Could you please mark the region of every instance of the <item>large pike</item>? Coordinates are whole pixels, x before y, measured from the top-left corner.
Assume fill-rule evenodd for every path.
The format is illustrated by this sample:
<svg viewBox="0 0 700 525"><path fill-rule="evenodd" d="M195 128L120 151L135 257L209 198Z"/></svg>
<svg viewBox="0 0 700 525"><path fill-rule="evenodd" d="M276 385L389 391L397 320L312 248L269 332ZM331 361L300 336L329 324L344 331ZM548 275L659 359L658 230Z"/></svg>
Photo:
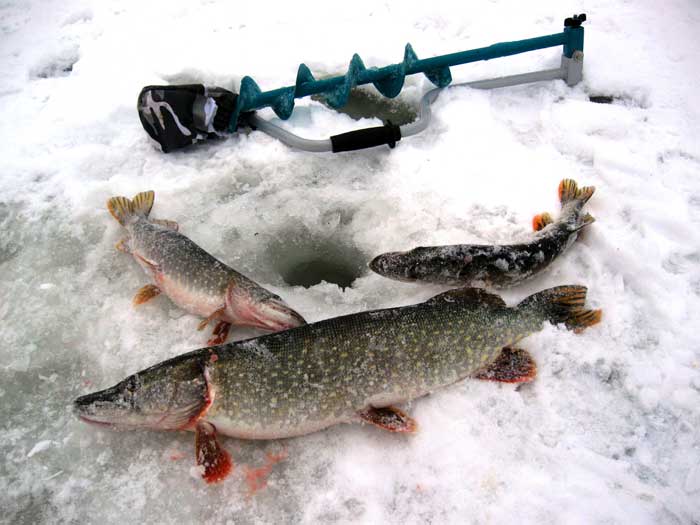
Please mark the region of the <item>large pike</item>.
<svg viewBox="0 0 700 525"><path fill-rule="evenodd" d="M267 290L215 258L178 231L178 224L172 221L151 219L149 215L154 201L154 191L138 193L132 200L125 197L111 197L107 203L108 210L126 230L128 235L117 244L117 249L132 255L154 282L143 287L138 291L133 301L135 305L144 303L161 293L165 294L177 305L191 313L206 318L199 325L200 331L211 321L218 321L208 345L224 343L231 325L248 326L271 331L283 330L305 324L304 319L278 296Z"/></svg>
<svg viewBox="0 0 700 525"><path fill-rule="evenodd" d="M601 311L585 309L586 288L582 286L561 286L539 292L508 308L501 298L476 288L453 289L416 305L358 313L321 321L285 331L216 347L200 349L163 362L131 376L111 388L78 398L73 407L83 421L124 429L195 430L197 464L204 466L204 479L210 482L224 478L231 468L230 456L217 444L216 433L247 439L272 439L303 435L340 423L365 421L394 432L415 432L417 424L394 405L416 398L467 377L510 382L531 381L537 368L528 353L511 345L542 328L543 322L562 323L576 331L599 321Z"/></svg>
<svg viewBox="0 0 700 525"><path fill-rule="evenodd" d="M419 281L454 285L481 284L497 287L511 286L535 275L545 269L577 239L580 230L595 221L591 215L582 211L584 205L594 193L595 187L578 188L576 182L570 179L563 179L559 186L558 193L562 208L556 222L548 212L536 215L533 219L534 238L528 242L505 245L477 245L465 244L441 246L418 247L404 252L390 252L379 255L370 262L369 268L382 276L401 281Z"/></svg>

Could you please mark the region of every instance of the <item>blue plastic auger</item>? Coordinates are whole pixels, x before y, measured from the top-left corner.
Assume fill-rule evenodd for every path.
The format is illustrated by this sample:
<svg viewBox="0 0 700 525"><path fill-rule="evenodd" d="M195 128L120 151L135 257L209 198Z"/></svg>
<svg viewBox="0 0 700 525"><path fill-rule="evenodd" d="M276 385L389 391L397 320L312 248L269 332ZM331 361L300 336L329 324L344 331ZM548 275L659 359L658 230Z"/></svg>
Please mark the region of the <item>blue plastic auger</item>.
<svg viewBox="0 0 700 525"><path fill-rule="evenodd" d="M170 151L187 145L207 136L201 134L220 134L225 131L233 133L237 130L242 115L270 106L278 117L285 120L292 115L296 99L312 95L321 95L332 108L341 108L346 104L351 91L355 86L371 84L383 95L390 98L396 97L402 90L406 76L421 73L440 89L452 82L450 67L477 61L493 59L563 45L562 66L556 69L472 83L473 87L489 88L563 77L571 86L580 80L583 54L584 30L581 24L586 20L586 14L581 14L565 19L563 32L523 40L499 43L484 47L420 60L409 43L405 47L403 61L380 68L366 68L360 56L356 54L352 57L346 74L317 80L305 64L300 64L294 85L263 92L249 75L242 78L238 94L219 88L206 88L201 85L173 86L147 86L140 93L138 108L142 122L147 132L160 143L163 151ZM384 137L389 139L378 144L391 144L400 138L395 129ZM372 140L360 147L373 146Z"/></svg>
<svg viewBox="0 0 700 525"><path fill-rule="evenodd" d="M360 56L356 54L351 58L347 74L317 81L303 62L299 67L295 85L262 92L254 80L247 75L242 79L237 103L229 125L229 131L235 131L240 113L261 109L265 107L271 107L278 117L285 120L291 116L294 106L293 100L315 94L322 94L330 107L339 108L345 106L352 87L372 83L382 95L391 98L395 97L400 93L406 76L422 72L436 87L444 87L451 84L452 78L449 67L477 61L493 59L556 46L564 45L564 56L570 58L575 50L583 51L584 28L580 25L581 20L579 16L566 20L575 20L579 22L576 26L571 23L560 33L529 39L495 44L487 47L454 53L421 60L417 56L410 44L406 44L403 62L379 68L366 69Z"/></svg>

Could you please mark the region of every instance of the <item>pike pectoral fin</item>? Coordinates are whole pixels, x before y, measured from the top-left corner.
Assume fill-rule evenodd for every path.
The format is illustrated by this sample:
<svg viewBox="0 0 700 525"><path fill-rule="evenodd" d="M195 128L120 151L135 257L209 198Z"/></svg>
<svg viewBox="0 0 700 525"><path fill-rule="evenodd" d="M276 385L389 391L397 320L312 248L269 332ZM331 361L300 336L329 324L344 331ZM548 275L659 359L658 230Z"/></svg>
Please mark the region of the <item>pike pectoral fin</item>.
<svg viewBox="0 0 700 525"><path fill-rule="evenodd" d="M227 306L223 305L211 313L208 317L202 320L199 324L197 330L200 331L204 329L208 324L214 320L220 315L224 313L226 307Z"/></svg>
<svg viewBox="0 0 700 525"><path fill-rule="evenodd" d="M208 340L207 344L211 346L221 345L225 342L228 336L231 325L230 323L223 321L219 321L213 331L212 337Z"/></svg>
<svg viewBox="0 0 700 525"><path fill-rule="evenodd" d="M495 361L486 368L478 372L474 377L478 379L502 382L513 383L528 382L534 380L537 370L536 364L530 354L524 350L519 348L515 348L505 347Z"/></svg>
<svg viewBox="0 0 700 525"><path fill-rule="evenodd" d="M417 422L402 411L397 408L390 406L380 408L370 407L358 412L359 417L363 420L390 432L405 433L415 433L418 428Z"/></svg>
<svg viewBox="0 0 700 525"><path fill-rule="evenodd" d="M174 231L178 231L179 229L179 225L177 222L169 220L161 219L151 219L152 224L153 223Z"/></svg>
<svg viewBox="0 0 700 525"><path fill-rule="evenodd" d="M136 306L147 302L153 298L161 294L161 290L157 286L152 284L148 284L139 289L135 295L133 299L133 305Z"/></svg>
<svg viewBox="0 0 700 525"><path fill-rule="evenodd" d="M150 260L135 252L133 252L133 256L142 264L147 268L154 274L159 273L161 269L159 265L155 262Z"/></svg>
<svg viewBox="0 0 700 525"><path fill-rule="evenodd" d="M195 431L195 441L196 465L204 467L203 478L207 483L215 483L224 480L231 472L233 468L233 463L231 457L228 452L221 447L216 436L216 428L212 424L205 421L199 421L196 426Z"/></svg>

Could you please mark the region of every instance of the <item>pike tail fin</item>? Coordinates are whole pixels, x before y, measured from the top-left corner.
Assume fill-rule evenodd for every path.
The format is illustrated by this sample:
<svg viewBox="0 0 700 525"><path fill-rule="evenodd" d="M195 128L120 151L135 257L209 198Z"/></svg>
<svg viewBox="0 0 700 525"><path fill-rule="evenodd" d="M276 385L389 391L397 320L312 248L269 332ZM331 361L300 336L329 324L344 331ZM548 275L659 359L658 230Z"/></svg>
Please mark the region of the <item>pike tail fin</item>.
<svg viewBox="0 0 700 525"><path fill-rule="evenodd" d="M154 201L154 191L139 192L132 200L122 196L112 197L107 202L107 207L112 216L123 226L128 222L129 218L135 215L140 215L144 217L148 217L152 208Z"/></svg>
<svg viewBox="0 0 700 525"><path fill-rule="evenodd" d="M553 324L564 323L568 329L580 332L586 328L600 322L602 315L602 309L592 310L585 308L585 303L587 290L586 286L572 285L565 285L544 290L528 297L518 304L518 308L533 309L543 313L546 320Z"/></svg>
<svg viewBox="0 0 700 525"><path fill-rule="evenodd" d="M582 204L588 201L595 191L595 186L588 186L579 188L576 182L572 179L564 179L559 183L558 192L559 198L562 206L573 200L581 200Z"/></svg>

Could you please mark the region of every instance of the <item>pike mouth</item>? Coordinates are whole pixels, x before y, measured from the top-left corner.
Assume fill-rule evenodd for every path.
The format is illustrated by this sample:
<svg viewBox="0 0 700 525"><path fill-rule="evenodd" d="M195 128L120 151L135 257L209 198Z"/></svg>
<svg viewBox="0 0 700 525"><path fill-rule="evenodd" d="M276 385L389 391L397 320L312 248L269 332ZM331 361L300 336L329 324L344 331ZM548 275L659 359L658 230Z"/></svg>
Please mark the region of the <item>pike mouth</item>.
<svg viewBox="0 0 700 525"><path fill-rule="evenodd" d="M125 383L128 379L110 388L84 395L76 399L73 404L73 412L81 421L93 425L116 430L130 430L142 427L151 427L158 428L158 422L168 416L159 414L145 417L143 413L134 406L133 399L125 398Z"/></svg>
<svg viewBox="0 0 700 525"><path fill-rule="evenodd" d="M86 395L76 399L73 405L73 411L77 418L88 424L114 430L132 430L143 428L158 429L162 430L171 428L165 423L172 414L167 411L161 413L148 415L117 402L109 401L105 396L105 392L109 393L111 389ZM139 421L133 421L135 417Z"/></svg>
<svg viewBox="0 0 700 525"><path fill-rule="evenodd" d="M105 390L88 394L80 397L75 400L73 404L73 412L80 420L93 425L112 428L116 427L117 413L119 404L113 401L118 396L119 392L116 386Z"/></svg>
<svg viewBox="0 0 700 525"><path fill-rule="evenodd" d="M91 413L94 409L92 405L84 404L81 401L88 396L84 396L74 401L73 406L73 411L77 418L86 423L105 428L116 428L116 422L102 419L98 416Z"/></svg>
<svg viewBox="0 0 700 525"><path fill-rule="evenodd" d="M287 305L283 301L273 300L269 300L260 304L258 308L249 310L251 318L251 324L255 327L267 330L278 331L290 329L302 325L306 324L305 319L298 313Z"/></svg>
<svg viewBox="0 0 700 525"><path fill-rule="evenodd" d="M116 428L116 425L114 423L97 420L91 419L88 417L78 413L77 416L81 421L88 423L92 425L110 428Z"/></svg>
<svg viewBox="0 0 700 525"><path fill-rule="evenodd" d="M382 274L390 273L393 267L397 265L396 257L402 254L399 252L388 252L379 255L374 258L369 264L369 268L373 271L377 273Z"/></svg>
<svg viewBox="0 0 700 525"><path fill-rule="evenodd" d="M403 282L414 282L416 279L416 272L414 266L405 264L401 259L405 252L388 252L375 257L368 265L371 270L379 275Z"/></svg>
<svg viewBox="0 0 700 525"><path fill-rule="evenodd" d="M127 377L112 387L78 397L73 403L73 411L77 418L86 423L121 430L149 429L156 430L174 430L185 429L205 412L213 400L208 384L207 372L203 368L198 358L177 361L173 366L163 366L157 365Z"/></svg>

